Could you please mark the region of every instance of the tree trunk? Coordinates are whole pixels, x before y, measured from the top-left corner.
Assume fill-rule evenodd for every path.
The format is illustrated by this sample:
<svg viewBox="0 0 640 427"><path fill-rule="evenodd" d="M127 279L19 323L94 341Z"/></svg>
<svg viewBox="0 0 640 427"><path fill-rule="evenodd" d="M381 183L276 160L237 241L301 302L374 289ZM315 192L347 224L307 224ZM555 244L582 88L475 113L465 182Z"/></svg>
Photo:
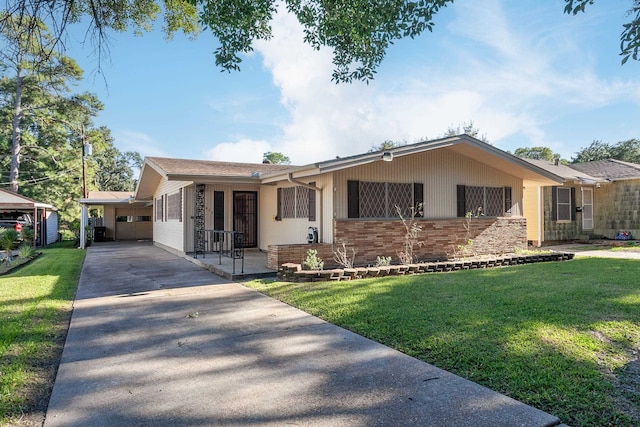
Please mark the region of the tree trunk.
<svg viewBox="0 0 640 427"><path fill-rule="evenodd" d="M22 82L21 69L17 69L16 89L12 122L12 135L11 158L11 162L9 180L9 190L16 193L18 192L18 184L20 165L21 137L21 131L20 127L23 110L22 109L21 97L22 93Z"/></svg>

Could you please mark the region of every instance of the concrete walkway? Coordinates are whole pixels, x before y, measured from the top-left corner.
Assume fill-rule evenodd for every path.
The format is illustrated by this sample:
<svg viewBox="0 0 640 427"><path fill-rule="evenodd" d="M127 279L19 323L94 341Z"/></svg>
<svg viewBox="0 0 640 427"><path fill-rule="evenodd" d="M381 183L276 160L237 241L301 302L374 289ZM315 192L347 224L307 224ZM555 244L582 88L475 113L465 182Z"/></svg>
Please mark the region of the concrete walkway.
<svg viewBox="0 0 640 427"><path fill-rule="evenodd" d="M179 257L148 244L119 244L90 247L84 264L66 344L45 420L46 427L65 426L381 426L554 426L561 422L555 417L323 321L241 285L220 278Z"/></svg>

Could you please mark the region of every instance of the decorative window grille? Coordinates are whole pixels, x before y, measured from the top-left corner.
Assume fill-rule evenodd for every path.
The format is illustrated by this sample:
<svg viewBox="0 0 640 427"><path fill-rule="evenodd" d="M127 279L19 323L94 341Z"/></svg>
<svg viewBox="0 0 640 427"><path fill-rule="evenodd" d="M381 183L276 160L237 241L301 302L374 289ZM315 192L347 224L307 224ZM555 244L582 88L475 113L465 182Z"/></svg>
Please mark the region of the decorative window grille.
<svg viewBox="0 0 640 427"><path fill-rule="evenodd" d="M414 184L410 183L397 183L369 182L361 181L359 188L359 210L360 218L398 218L397 206L404 217L411 216L411 209L414 204L413 198L414 194Z"/></svg>
<svg viewBox="0 0 640 427"><path fill-rule="evenodd" d="M167 220L177 220L182 221L182 188L176 193L167 195Z"/></svg>
<svg viewBox="0 0 640 427"><path fill-rule="evenodd" d="M162 222L164 219L164 195L159 198L155 198L156 207L155 205L156 211L156 222Z"/></svg>
<svg viewBox="0 0 640 427"><path fill-rule="evenodd" d="M464 186L460 185L458 188L458 216L465 216L468 212L475 216L487 216L492 217L501 216L511 213L511 187L494 187L472 186Z"/></svg>
<svg viewBox="0 0 640 427"><path fill-rule="evenodd" d="M295 187L290 187L286 188L282 188L281 192L282 214L282 218L295 218L296 206Z"/></svg>
<svg viewBox="0 0 640 427"><path fill-rule="evenodd" d="M312 190L306 187L300 186L279 189L278 193L281 218L309 218L310 214L309 203L310 197Z"/></svg>

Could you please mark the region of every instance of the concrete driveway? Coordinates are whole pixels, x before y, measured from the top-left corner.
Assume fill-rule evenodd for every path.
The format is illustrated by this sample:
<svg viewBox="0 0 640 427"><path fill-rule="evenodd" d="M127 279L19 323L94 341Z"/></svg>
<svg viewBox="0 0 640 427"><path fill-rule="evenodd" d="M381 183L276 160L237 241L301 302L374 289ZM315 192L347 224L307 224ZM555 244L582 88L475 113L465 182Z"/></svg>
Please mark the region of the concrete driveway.
<svg viewBox="0 0 640 427"><path fill-rule="evenodd" d="M275 426L292 425L315 426L383 426L388 425L451 426L553 426L561 423L557 418L321 320L236 283L232 283L150 244L105 243L88 248L67 339L44 426Z"/></svg>

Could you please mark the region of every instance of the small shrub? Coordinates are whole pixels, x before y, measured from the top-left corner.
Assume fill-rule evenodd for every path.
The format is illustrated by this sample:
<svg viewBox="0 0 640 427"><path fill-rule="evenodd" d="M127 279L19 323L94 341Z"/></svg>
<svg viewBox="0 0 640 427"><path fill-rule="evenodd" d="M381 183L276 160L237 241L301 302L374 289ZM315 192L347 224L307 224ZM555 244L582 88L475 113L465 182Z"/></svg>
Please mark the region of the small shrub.
<svg viewBox="0 0 640 427"><path fill-rule="evenodd" d="M19 246L18 251L18 256L22 258L29 258L33 256L35 252L31 244L26 242L24 242Z"/></svg>
<svg viewBox="0 0 640 427"><path fill-rule="evenodd" d="M324 265L324 261L318 257L317 250L313 249L308 249L304 263L310 270L322 270Z"/></svg>
<svg viewBox="0 0 640 427"><path fill-rule="evenodd" d="M351 256L349 256L344 240L341 244L341 248L339 247L334 251L334 255L333 257L334 261L345 268L353 268L355 260L355 256L357 252L355 248L351 248Z"/></svg>
<svg viewBox="0 0 640 427"><path fill-rule="evenodd" d="M377 256L375 265L376 267L389 266L391 263L392 258L390 257L384 257Z"/></svg>
<svg viewBox="0 0 640 427"><path fill-rule="evenodd" d="M414 257L414 248L423 246L425 242L419 240L420 234L423 226L416 222L417 213L422 211L422 206L420 203L417 208L413 207L409 208L411 215L411 219L405 219L399 206L395 206L397 212L405 228L405 234L403 240L403 250L398 252L398 257L401 264L408 265L413 263Z"/></svg>

